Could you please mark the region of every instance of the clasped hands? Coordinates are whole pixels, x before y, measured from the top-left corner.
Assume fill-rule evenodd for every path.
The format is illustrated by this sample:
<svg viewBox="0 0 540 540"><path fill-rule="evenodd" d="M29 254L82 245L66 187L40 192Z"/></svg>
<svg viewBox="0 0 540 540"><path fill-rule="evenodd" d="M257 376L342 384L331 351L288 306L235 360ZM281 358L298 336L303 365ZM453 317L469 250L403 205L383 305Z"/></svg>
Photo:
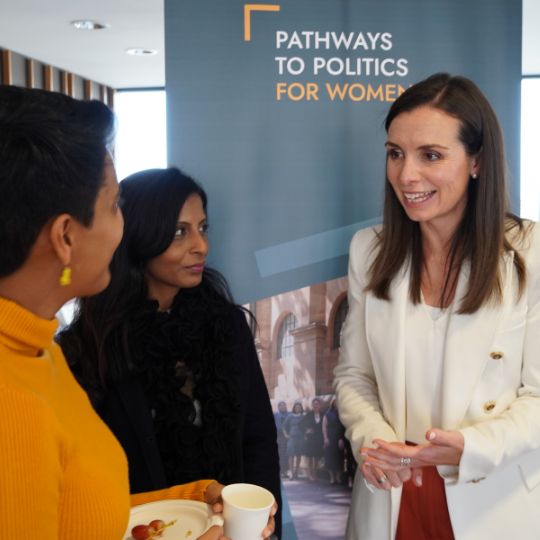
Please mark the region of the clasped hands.
<svg viewBox="0 0 540 540"><path fill-rule="evenodd" d="M414 446L399 442L389 442L379 439L373 439L373 448L361 447L360 452L364 459L362 466L362 472L366 481L376 489L389 490L393 487L399 487L405 482L411 480L418 486L422 486L422 468L427 466L448 465L459 465L464 446L464 437L459 431L432 428L426 432L426 443Z"/></svg>

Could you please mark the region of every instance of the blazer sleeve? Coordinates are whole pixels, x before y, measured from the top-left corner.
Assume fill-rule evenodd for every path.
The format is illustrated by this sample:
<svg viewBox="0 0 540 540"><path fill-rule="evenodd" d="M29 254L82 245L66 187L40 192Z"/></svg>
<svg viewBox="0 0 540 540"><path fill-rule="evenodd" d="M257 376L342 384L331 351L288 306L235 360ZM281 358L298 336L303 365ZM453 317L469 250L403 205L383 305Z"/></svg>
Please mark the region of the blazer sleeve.
<svg viewBox="0 0 540 540"><path fill-rule="evenodd" d="M380 406L376 378L366 336L365 314L366 296L365 287L371 249L375 236L374 229L366 229L356 233L351 243L348 276L348 291L349 311L343 327L339 360L334 372L334 383L340 420L345 425L347 438L350 440L354 458L360 460L359 449L363 446L371 446L374 438L392 441L397 440L397 436L385 419Z"/></svg>
<svg viewBox="0 0 540 540"><path fill-rule="evenodd" d="M272 492L278 505L278 512L275 517L275 533L279 538L281 534L281 498L279 461L277 443L277 432L269 396L252 335L243 312L238 311L235 315L235 327L237 335L237 354L241 361L242 371L241 375L244 417L242 443L244 478L246 482L259 485Z"/></svg>
<svg viewBox="0 0 540 540"><path fill-rule="evenodd" d="M459 465L458 482L467 482L487 476L496 469L529 452L540 448L540 237L538 225L534 223L526 240L526 248L522 251L527 267L527 286L525 291L527 306L526 324L521 367L521 384L517 390L515 399L499 414L491 419L479 422L460 430L464 437L464 451Z"/></svg>

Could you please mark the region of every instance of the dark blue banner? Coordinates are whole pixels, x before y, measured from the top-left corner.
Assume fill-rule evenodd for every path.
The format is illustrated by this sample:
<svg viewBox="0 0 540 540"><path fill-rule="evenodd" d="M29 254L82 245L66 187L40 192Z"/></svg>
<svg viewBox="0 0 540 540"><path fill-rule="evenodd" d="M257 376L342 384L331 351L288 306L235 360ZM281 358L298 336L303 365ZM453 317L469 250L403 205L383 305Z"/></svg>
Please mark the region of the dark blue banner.
<svg viewBox="0 0 540 540"><path fill-rule="evenodd" d="M380 219L384 177L384 116L392 101L410 84L441 70L475 79L497 110L505 133L512 179L512 200L517 210L519 197L519 100L521 69L521 3L512 0L282 0L265 3L250 3L238 0L166 0L166 73L168 102L169 162L180 167L200 181L210 194L211 263L225 274L238 301L243 303L345 275L348 243L354 231Z"/></svg>

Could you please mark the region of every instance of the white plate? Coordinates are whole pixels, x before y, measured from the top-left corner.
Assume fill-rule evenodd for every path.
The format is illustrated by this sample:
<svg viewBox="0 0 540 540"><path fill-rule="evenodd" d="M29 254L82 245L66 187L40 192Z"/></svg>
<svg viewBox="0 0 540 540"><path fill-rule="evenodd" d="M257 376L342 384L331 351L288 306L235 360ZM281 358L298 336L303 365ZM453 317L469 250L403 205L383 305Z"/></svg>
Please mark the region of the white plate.
<svg viewBox="0 0 540 540"><path fill-rule="evenodd" d="M211 526L224 524L222 518L213 514L210 506L202 502L187 500L172 499L152 502L132 507L128 527L123 537L126 540L132 540L131 529L137 525L148 525L151 520L160 519L168 523L173 520L177 520L175 524L165 529L162 535L155 538L166 540L195 540Z"/></svg>

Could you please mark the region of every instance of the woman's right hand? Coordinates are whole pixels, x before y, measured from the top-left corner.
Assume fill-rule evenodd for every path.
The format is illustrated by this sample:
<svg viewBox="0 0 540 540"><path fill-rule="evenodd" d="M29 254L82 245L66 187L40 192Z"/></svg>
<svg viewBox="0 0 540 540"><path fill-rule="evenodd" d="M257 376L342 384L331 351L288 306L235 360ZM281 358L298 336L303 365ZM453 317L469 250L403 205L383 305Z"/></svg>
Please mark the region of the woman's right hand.
<svg viewBox="0 0 540 540"><path fill-rule="evenodd" d="M422 468L406 468L396 471L383 470L366 461L364 461L361 468L364 478L373 488L381 490L389 490L393 487L401 487L403 483L412 479L417 486L422 486Z"/></svg>

